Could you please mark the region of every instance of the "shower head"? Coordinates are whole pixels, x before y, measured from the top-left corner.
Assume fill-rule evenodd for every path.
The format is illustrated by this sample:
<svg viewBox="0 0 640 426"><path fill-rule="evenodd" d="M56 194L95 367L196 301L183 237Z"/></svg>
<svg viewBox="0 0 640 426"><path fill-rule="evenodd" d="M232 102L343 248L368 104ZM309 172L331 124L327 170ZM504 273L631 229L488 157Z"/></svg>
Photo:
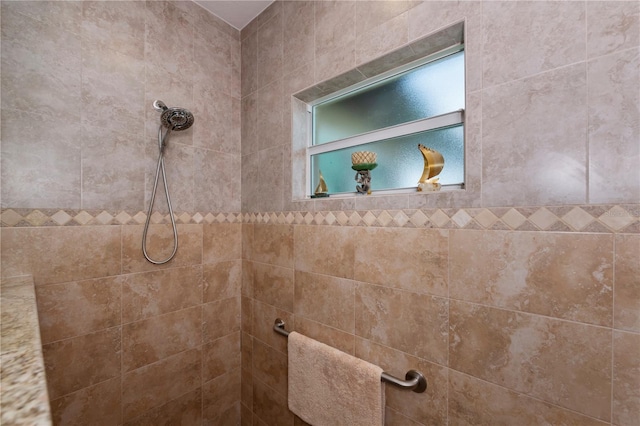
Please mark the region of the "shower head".
<svg viewBox="0 0 640 426"><path fill-rule="evenodd" d="M162 112L161 117L161 121L164 126L172 130L178 130L176 131L184 130L192 126L194 119L193 113L183 108L168 108L161 100L157 100L153 104L154 108Z"/></svg>

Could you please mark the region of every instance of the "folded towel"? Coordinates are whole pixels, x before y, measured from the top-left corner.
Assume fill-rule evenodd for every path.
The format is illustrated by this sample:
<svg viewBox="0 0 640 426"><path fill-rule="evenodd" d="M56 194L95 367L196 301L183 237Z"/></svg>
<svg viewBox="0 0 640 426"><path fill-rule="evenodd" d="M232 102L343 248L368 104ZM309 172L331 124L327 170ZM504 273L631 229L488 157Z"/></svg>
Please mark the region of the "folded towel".
<svg viewBox="0 0 640 426"><path fill-rule="evenodd" d="M384 424L384 383L380 380L383 370L379 367L310 338L292 331L288 338L288 401L289 409L312 426L378 426Z"/></svg>

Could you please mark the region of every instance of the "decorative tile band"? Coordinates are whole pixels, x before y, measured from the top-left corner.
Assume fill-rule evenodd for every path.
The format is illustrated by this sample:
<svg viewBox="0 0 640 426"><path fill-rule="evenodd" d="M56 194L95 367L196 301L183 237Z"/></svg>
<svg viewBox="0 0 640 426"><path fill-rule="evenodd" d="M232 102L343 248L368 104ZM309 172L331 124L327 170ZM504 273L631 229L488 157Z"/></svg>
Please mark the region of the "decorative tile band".
<svg viewBox="0 0 640 426"><path fill-rule="evenodd" d="M272 212L250 213L228 213L218 212L174 213L178 224L244 223L253 224L290 224L348 226L495 230L618 233L640 233L640 204L604 205L545 207L513 207L491 208L377 210L363 211ZM14 209L3 209L1 213L1 226L7 227L112 225L140 225L145 223L147 213L139 212L95 210ZM169 215L155 212L151 218L151 224L169 223Z"/></svg>

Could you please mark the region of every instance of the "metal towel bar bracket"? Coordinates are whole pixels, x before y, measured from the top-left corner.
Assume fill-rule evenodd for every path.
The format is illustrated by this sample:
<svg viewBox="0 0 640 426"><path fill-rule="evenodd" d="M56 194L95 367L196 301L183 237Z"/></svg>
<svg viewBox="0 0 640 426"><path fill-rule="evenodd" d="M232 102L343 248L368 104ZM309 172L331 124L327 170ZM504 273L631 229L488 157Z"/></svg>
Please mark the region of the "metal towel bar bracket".
<svg viewBox="0 0 640 426"><path fill-rule="evenodd" d="M427 388L427 380L421 372L414 370L409 370L405 376L405 380L400 379L385 372L382 373L381 380L407 390L411 390L417 393L423 393ZM282 319L277 318L274 323L273 330L279 334L286 337L289 337L289 332L285 330L285 323Z"/></svg>

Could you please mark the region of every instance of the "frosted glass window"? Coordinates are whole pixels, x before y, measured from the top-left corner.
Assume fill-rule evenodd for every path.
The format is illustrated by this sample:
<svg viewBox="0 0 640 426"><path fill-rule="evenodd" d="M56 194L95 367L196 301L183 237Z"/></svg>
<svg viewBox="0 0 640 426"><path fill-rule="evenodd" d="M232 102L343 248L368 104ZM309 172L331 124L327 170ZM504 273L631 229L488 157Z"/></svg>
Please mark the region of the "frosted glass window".
<svg viewBox="0 0 640 426"><path fill-rule="evenodd" d="M444 168L438 176L440 185L464 187L464 146L465 70L463 45L458 45L415 63L385 74L316 101L310 107L311 136L307 146L307 157L309 166L308 192L312 195L322 173L329 195L335 194L356 193L356 172L352 169L351 154L357 151L371 151L377 154L377 167L371 171L371 191L380 191L416 188L424 168L424 160L417 144L439 151L444 158Z"/></svg>
<svg viewBox="0 0 640 426"><path fill-rule="evenodd" d="M314 134L313 145L322 144L379 129L446 113L464 108L464 52L461 51L436 61L431 62L398 75L377 82L340 97L314 106L313 111Z"/></svg>

